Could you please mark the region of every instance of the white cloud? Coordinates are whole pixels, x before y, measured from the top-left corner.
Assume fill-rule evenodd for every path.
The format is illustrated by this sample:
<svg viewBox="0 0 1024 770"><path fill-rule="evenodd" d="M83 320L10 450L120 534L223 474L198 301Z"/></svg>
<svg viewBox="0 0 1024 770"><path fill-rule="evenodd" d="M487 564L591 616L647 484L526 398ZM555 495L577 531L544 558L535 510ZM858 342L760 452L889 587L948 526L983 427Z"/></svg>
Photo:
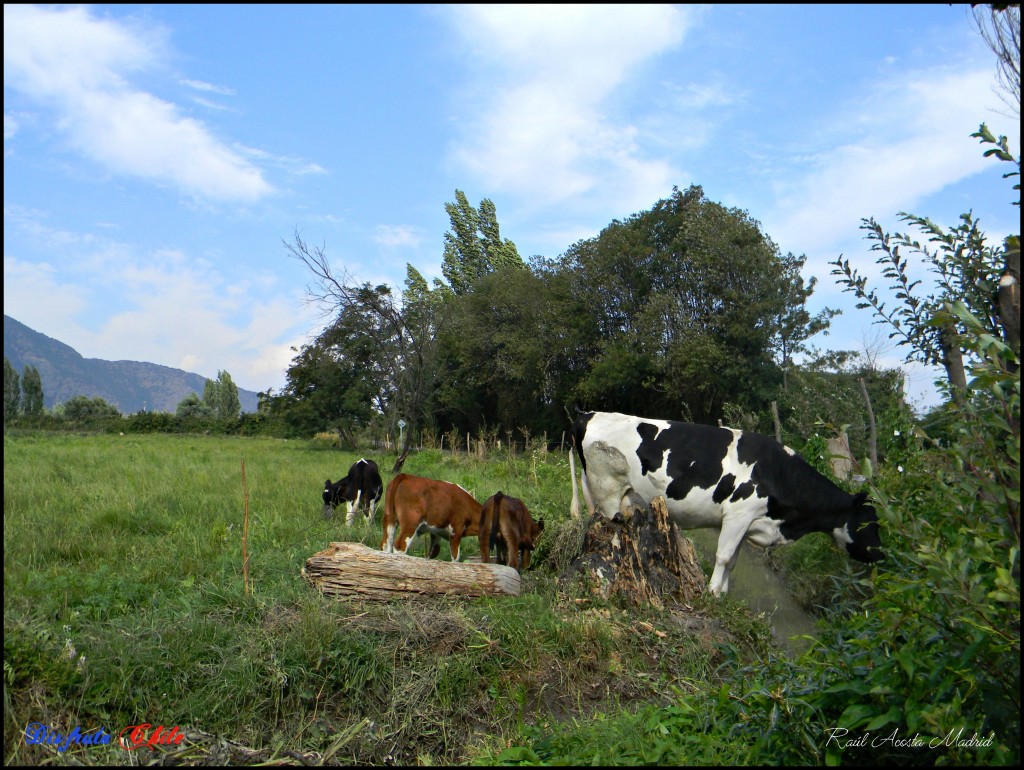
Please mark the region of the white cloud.
<svg viewBox="0 0 1024 770"><path fill-rule="evenodd" d="M209 109L221 111L233 111L232 108L222 105L207 99L195 96L190 97L191 101Z"/></svg>
<svg viewBox="0 0 1024 770"><path fill-rule="evenodd" d="M182 79L180 82L184 85L195 90L214 93L222 95L234 95L234 89L191 79Z"/></svg>
<svg viewBox="0 0 1024 770"><path fill-rule="evenodd" d="M518 194L538 208L601 190L614 190L620 206L644 205L666 193L676 172L665 160L644 158L635 123L614 117L607 100L647 60L678 45L690 25L689 9L666 5L596 6L454 6L451 11L455 26L473 56L473 71L480 74L458 103L474 105L472 114L457 116L465 137L450 151L455 162L472 172L489 189Z"/></svg>
<svg viewBox="0 0 1024 770"><path fill-rule="evenodd" d="M889 218L901 210L913 211L918 201L991 166L992 160L984 158L977 141L969 136L997 105L997 98L990 89L992 74L989 68L963 72L915 73L904 79L889 81L868 96L852 112L836 119L848 124L856 137L792 162L794 167L783 173L789 180L776 184L776 199L771 213L764 217L766 229L783 250L800 253L831 252L826 256L808 259L808 271L820 275L827 272L823 262L836 256L841 245L861 242L861 217Z"/></svg>
<svg viewBox="0 0 1024 770"><path fill-rule="evenodd" d="M59 268L48 262L33 263L8 255L4 255L4 313L38 331L49 329L50 336L55 336L52 330L69 327L74 324L76 316L90 305L92 293L78 282L68 279ZM68 344L68 340L60 339Z"/></svg>
<svg viewBox="0 0 1024 770"><path fill-rule="evenodd" d="M56 111L58 124L72 145L85 156L116 173L170 183L193 197L227 201L256 201L273 191L260 170L218 140L202 122L183 116L177 106L130 85L132 72L155 68L164 46L157 31L136 29L94 16L85 8L52 9L32 6L4 5L4 86L16 89L38 105Z"/></svg>
<svg viewBox="0 0 1024 770"><path fill-rule="evenodd" d="M418 248L422 241L422 235L413 227L401 225L378 225L373 236L374 242L388 248L397 248L401 247Z"/></svg>
<svg viewBox="0 0 1024 770"><path fill-rule="evenodd" d="M268 165L272 165L294 175L300 176L310 174L328 174L327 170L318 164L303 159L293 155L276 155L261 149L250 147L236 143L234 146L237 151L243 154L256 159Z"/></svg>
<svg viewBox="0 0 1024 770"><path fill-rule="evenodd" d="M228 370L239 387L251 390L283 387L294 340L316 323L315 309L307 305L298 289L283 290L274 274L242 266L237 272L229 272L211 261L173 249L144 249L99 237L52 229L40 223L41 213L6 207L5 225L31 234L40 251L54 250L62 255L63 265L4 255L4 312L35 330L69 344L85 357L152 362L214 377L219 369ZM99 321L91 315L98 306L104 309Z"/></svg>

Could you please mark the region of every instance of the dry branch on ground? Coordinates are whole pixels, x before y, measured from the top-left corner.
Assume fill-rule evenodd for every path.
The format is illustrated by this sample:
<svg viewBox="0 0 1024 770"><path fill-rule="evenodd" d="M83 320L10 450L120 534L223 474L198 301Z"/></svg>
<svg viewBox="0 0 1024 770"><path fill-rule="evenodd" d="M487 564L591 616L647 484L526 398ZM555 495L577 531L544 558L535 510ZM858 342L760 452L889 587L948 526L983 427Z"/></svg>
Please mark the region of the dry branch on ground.
<svg viewBox="0 0 1024 770"><path fill-rule="evenodd" d="M486 595L519 595L521 582L518 572L511 567L495 564L448 562L396 553L389 554L358 543L333 541L328 548L310 557L301 571L304 578L327 595L383 600L424 595L442 596L447 595L479 596Z"/></svg>

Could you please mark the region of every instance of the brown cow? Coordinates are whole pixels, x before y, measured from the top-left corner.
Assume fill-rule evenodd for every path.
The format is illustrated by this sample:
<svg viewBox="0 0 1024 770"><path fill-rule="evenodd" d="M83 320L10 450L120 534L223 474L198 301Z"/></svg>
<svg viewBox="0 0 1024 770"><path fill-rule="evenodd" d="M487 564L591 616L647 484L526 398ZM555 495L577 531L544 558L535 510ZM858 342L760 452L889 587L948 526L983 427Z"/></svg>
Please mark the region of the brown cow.
<svg viewBox="0 0 1024 770"><path fill-rule="evenodd" d="M489 549L494 547L497 564L506 564L521 572L529 567L532 552L544 528L544 523L542 518L534 522L525 504L517 498L505 496L499 491L485 502L481 513L480 534L481 563L489 563Z"/></svg>
<svg viewBox="0 0 1024 770"><path fill-rule="evenodd" d="M450 540L451 561L459 561L459 545L464 536L478 536L482 506L462 487L448 482L400 473L388 485L385 493L382 550L387 553L401 552L407 554L417 535L426 533L430 535L431 546L427 558L436 557L440 549L437 536Z"/></svg>

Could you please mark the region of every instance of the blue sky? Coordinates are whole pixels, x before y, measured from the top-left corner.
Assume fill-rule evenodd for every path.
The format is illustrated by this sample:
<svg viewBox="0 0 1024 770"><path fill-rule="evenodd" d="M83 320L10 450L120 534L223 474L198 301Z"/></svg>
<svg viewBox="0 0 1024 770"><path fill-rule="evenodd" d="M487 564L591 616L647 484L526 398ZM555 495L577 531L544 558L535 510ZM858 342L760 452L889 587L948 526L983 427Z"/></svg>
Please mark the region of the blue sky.
<svg viewBox="0 0 1024 770"><path fill-rule="evenodd" d="M885 342L885 331L836 284L827 263L842 254L869 276L878 272L859 225L873 215L889 230L900 228L897 212L910 210L949 227L971 208L995 243L1020 227L1011 184L970 134L984 121L1019 153L1019 126L996 87L996 61L962 5L815 5L805 6L134 5L62 6L4 5L4 313L90 357L149 361L213 377L223 368L246 390L281 389L293 351L320 330L324 317L305 298L310 275L282 246L296 230L357 279L401 288L408 262L429 279L439 275L448 203L461 188L473 204L493 199L502 231L525 256L558 257L573 244L691 184L701 184L708 199L749 211L783 252L807 255L805 275L819 279L810 307L842 308L830 335L813 339L818 348L862 350ZM931 371L906 366L910 401L919 407L937 403ZM882 364L901 364L903 349L882 350Z"/></svg>

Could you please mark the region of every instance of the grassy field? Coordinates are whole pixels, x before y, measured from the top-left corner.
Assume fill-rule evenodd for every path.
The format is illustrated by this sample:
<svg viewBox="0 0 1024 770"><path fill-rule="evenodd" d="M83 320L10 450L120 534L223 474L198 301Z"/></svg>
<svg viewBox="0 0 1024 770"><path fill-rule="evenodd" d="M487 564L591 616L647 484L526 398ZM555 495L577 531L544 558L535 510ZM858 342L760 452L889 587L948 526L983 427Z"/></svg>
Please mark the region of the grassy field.
<svg viewBox="0 0 1024 770"><path fill-rule="evenodd" d="M336 539L380 547L380 523L344 526L344 516L322 520L320 492L325 478L337 479L359 455L332 449L323 442L208 436L27 434L4 436L4 751L6 764L126 764L153 759L116 746L122 728L143 723L179 728L189 737L182 745L156 748L164 762L430 764L483 764L520 759L510 747L556 743L562 756L593 759L595 747L605 747L604 761L706 764L756 761L747 742L721 734L685 735L636 753L664 724L689 725L688 697L716 692L730 650L747 660L768 654L768 624L731 597L702 600L688 615L629 610L564 595L555 584L562 548L579 530L568 518L570 495L566 455L538 450L480 458L431 450L410 454L403 471L459 483L481 500L499 490L521 499L548 524L519 597L371 602L323 599L299 577L304 560ZM26 726L34 722L61 733L102 727L115 738L108 746L57 747L25 742ZM251 597L241 583L242 461L248 488ZM389 482L393 455L368 452ZM464 543L467 556L479 552L475 537Z"/></svg>

